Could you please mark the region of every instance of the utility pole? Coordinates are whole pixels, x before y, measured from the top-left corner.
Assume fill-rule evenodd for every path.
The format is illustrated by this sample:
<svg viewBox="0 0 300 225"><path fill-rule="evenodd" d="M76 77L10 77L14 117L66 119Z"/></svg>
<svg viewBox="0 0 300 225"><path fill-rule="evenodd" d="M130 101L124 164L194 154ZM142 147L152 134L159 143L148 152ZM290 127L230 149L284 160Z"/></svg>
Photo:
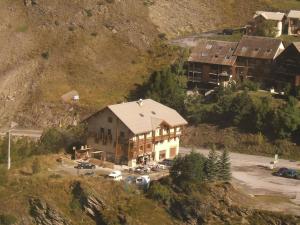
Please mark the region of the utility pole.
<svg viewBox="0 0 300 225"><path fill-rule="evenodd" d="M17 123L13 122L11 122L10 129L8 131L8 158L7 169L10 170L11 166L11 133L12 129L18 125Z"/></svg>
<svg viewBox="0 0 300 225"><path fill-rule="evenodd" d="M8 133L8 162L7 169L10 170L11 164L11 156L10 158L11 152L10 154L11 148L11 130L9 130Z"/></svg>

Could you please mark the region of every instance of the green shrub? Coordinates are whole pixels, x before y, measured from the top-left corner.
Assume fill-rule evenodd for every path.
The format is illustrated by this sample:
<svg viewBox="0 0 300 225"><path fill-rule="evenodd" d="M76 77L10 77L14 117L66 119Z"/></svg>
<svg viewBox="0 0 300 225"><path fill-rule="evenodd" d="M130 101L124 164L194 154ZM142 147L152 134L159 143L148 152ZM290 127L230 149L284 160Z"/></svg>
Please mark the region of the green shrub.
<svg viewBox="0 0 300 225"><path fill-rule="evenodd" d="M244 90L252 91L256 91L260 88L260 84L259 83L246 79L248 80L243 81L241 85L241 89Z"/></svg>
<svg viewBox="0 0 300 225"><path fill-rule="evenodd" d="M12 215L4 214L0 214L0 225L12 225L16 223L17 221L16 217Z"/></svg>
<svg viewBox="0 0 300 225"><path fill-rule="evenodd" d="M275 37L278 31L275 21L272 21L268 20L263 22L258 25L256 31L256 35L260 36L269 37Z"/></svg>
<svg viewBox="0 0 300 225"><path fill-rule="evenodd" d="M168 187L157 182L156 182L152 184L151 185L147 192L147 195L151 198L167 205L170 200L171 196L171 192L169 188L170 187Z"/></svg>
<svg viewBox="0 0 300 225"><path fill-rule="evenodd" d="M183 157L180 156L175 159L174 164L171 168L170 170L170 174L174 182L178 184L179 186L182 184L186 184L187 182L196 183L200 183L206 180L207 178L207 174L205 173L205 169L206 157L201 154L193 152L188 155L186 155Z"/></svg>
<svg viewBox="0 0 300 225"><path fill-rule="evenodd" d="M34 159L34 160L32 164L32 173L35 174L40 173L42 169L41 163L40 162L38 158Z"/></svg>
<svg viewBox="0 0 300 225"><path fill-rule="evenodd" d="M53 152L57 153L64 145L64 137L62 131L58 129L54 128L50 128L43 133L40 140L41 144L41 150L47 153Z"/></svg>
<svg viewBox="0 0 300 225"><path fill-rule="evenodd" d="M1 167L0 168L0 186L6 185L8 180L8 175L7 168Z"/></svg>

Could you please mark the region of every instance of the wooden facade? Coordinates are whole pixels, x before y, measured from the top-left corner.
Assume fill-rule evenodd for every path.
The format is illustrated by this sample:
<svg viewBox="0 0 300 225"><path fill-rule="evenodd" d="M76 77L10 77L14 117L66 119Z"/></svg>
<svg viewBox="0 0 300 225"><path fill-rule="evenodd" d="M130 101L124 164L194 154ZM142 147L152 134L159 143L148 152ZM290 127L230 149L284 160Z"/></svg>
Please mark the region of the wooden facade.
<svg viewBox="0 0 300 225"><path fill-rule="evenodd" d="M198 82L201 83L208 83L216 85L220 85L220 84L228 82L232 79L236 79L236 70L235 66L223 65L209 64L197 62L189 62L188 65L188 81L196 83Z"/></svg>
<svg viewBox="0 0 300 225"><path fill-rule="evenodd" d="M206 40L199 43L197 47L193 49L188 61L188 70L187 77L189 82L198 83L209 83L215 85L219 85L224 84L232 79L235 79L236 75L235 65L236 58L233 54L238 42L230 42L218 41Z"/></svg>
<svg viewBox="0 0 300 225"><path fill-rule="evenodd" d="M288 46L276 59L276 64L274 65L272 73L276 78L277 83L281 83L284 84L289 83L293 86L300 86L300 43L293 43Z"/></svg>

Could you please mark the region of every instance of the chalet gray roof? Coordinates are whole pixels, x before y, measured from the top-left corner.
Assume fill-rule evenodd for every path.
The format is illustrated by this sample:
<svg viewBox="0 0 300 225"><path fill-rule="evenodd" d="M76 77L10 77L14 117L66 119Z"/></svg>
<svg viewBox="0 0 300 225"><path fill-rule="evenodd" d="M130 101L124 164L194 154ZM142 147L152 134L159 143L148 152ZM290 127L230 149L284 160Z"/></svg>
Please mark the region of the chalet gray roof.
<svg viewBox="0 0 300 225"><path fill-rule="evenodd" d="M288 14L287 18L288 17L289 18L293 18L300 19L300 11L295 10L291 10Z"/></svg>
<svg viewBox="0 0 300 225"><path fill-rule="evenodd" d="M135 134L140 134L152 131L156 129L161 123L166 123L170 126L173 127L177 126L186 125L187 121L176 111L166 106L151 99L142 100L124 103L113 105L107 107Z"/></svg>
<svg viewBox="0 0 300 225"><path fill-rule="evenodd" d="M264 37L250 36L244 35L238 44L238 45L234 53L235 56L242 57L252 58L263 59L273 59L280 54L283 49L282 50L279 48L283 47L282 42L281 40L273 38Z"/></svg>
<svg viewBox="0 0 300 225"><path fill-rule="evenodd" d="M255 15L254 16L255 19L257 17L260 16L264 17L267 20L282 21L285 16L285 14L280 12L271 12L261 11L257 11Z"/></svg>
<svg viewBox="0 0 300 225"><path fill-rule="evenodd" d="M237 57L233 55L238 43L236 42L217 41L211 40L201 40L203 41L199 41L198 45L194 48L193 47L192 52L188 60L188 61L193 62L198 62L210 64L227 65L233 65L235 62Z"/></svg>

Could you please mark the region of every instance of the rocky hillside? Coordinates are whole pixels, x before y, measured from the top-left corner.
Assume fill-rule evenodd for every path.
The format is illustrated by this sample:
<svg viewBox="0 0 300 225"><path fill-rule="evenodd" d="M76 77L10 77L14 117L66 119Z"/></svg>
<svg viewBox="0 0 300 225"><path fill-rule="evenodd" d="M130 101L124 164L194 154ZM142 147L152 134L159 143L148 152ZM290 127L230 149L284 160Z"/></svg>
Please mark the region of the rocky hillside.
<svg viewBox="0 0 300 225"><path fill-rule="evenodd" d="M171 62L177 53L165 45L163 41L165 35L170 38L179 35L209 30L221 27L236 26L242 24L250 18L254 10L268 7L279 0L256 0L252 1L240 0L172 0L76 0L68 1L50 0L1 0L0 5L0 105L0 127L8 125L9 121L14 120L24 127L43 127L60 124L69 124L74 119L90 113L107 104L124 100L130 91L135 88L135 84L143 81L151 71ZM80 103L74 104L62 102L61 96L72 90L77 90L80 96ZM293 3L297 0L287 0Z"/></svg>
<svg viewBox="0 0 300 225"><path fill-rule="evenodd" d="M282 224L291 225L299 225L300 217L252 209L256 203L252 198L234 189L229 183L203 184L190 190L184 190L173 185L168 187L169 191L162 188L160 193L169 198L168 204L153 200L147 194L133 186L122 182L118 183L105 179L99 172L94 176L88 176L72 174L69 170L63 170L59 163L55 161L60 155L38 156L39 170L30 168L38 158L29 158L15 163L11 171L7 175L1 166L0 171L0 224L8 225L21 225L25 224L48 225L153 225L161 224L166 225L191 225L202 224L213 225L217 224L274 225ZM167 178L160 182L168 186L169 179ZM64 160L65 165L71 162Z"/></svg>

